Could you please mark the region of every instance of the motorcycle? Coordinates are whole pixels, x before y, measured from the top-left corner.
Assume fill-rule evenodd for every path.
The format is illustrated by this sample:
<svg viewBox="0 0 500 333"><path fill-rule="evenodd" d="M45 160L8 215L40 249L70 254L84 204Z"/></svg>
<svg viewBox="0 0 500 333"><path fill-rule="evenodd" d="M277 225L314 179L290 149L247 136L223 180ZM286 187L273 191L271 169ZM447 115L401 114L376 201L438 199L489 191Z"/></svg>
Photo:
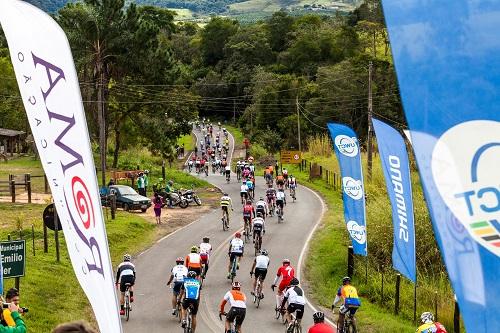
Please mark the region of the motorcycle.
<svg viewBox="0 0 500 333"><path fill-rule="evenodd" d="M194 184L193 186L192 184L191 189L187 190L181 192L184 197L188 202L189 203L187 204L195 202L199 207L201 204L201 200L194 190Z"/></svg>
<svg viewBox="0 0 500 333"><path fill-rule="evenodd" d="M171 201L172 206L179 206L179 207L184 209L188 207L189 203L185 196L179 191L178 190L173 192L169 194L163 191L158 192L158 193L163 199L162 209L167 203L168 205L170 199Z"/></svg>

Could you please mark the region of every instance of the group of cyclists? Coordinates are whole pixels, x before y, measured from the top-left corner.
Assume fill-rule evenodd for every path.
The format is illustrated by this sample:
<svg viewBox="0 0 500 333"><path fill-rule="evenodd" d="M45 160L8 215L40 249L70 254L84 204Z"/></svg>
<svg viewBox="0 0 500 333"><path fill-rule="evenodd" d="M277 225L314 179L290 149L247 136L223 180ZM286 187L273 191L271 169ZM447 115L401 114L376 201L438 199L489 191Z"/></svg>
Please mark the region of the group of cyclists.
<svg viewBox="0 0 500 333"><path fill-rule="evenodd" d="M250 161L237 161L236 172L241 183L240 192L244 225L243 234L237 230L228 245L229 263L227 269L227 278L231 280L231 289L224 294L219 305L219 317L225 316L225 333L243 333L242 325L246 317L247 299L240 282L234 279L245 251L245 242L242 236L249 231L251 235L252 243L259 241L266 232L266 218L281 210L282 215L286 200L285 190L289 188L291 197L295 199L295 191L297 187L297 180L284 169L274 177L274 167L270 165L264 170L264 178L267 185L266 194L255 201L255 168ZM212 248L209 237L204 237L199 245L193 245L186 256L177 258L170 272L170 277L167 283L172 289L172 315L180 317L182 327L190 326L189 332L196 332L196 318L202 293L203 283L208 271ZM295 270L289 258L285 258L278 269L271 285L272 292L276 291L274 308L276 317L282 316L287 325L287 332L293 332L294 325L300 324L304 314L306 300L304 291L295 275ZM356 324L354 315L361 304L356 288L351 283L351 277L344 277L341 285L338 289L331 307L332 311L338 306L337 333L351 332L344 323ZM265 249L260 249L253 259L250 271L252 286L250 293L255 300L264 298L264 282L267 277L270 263L269 252ZM135 267L131 262L130 255L126 254L123 262L118 267L116 282L120 289L120 314L124 314L123 299L125 290L129 285L131 298L133 302L133 286L135 282ZM422 325L418 328L417 333L447 332L440 323L434 321L433 314L426 312L421 315ZM309 328L308 333L334 333L333 327L325 323L325 314L320 311L313 313L314 324ZM222 219L227 218L229 224L229 210L234 211L233 202L227 192L220 199ZM211 135L213 130L211 125L203 124L203 128ZM229 172L231 168L226 164ZM188 310L190 317L188 321Z"/></svg>

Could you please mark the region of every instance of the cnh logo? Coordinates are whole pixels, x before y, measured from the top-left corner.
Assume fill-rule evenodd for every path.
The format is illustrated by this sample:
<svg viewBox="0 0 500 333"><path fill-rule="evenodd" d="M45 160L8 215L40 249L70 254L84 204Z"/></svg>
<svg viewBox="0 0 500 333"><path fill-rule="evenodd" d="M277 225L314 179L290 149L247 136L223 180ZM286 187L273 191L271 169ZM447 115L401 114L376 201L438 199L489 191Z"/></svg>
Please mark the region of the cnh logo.
<svg viewBox="0 0 500 333"><path fill-rule="evenodd" d="M343 177L342 180L343 189L346 194L353 199L356 200L363 198L363 186L361 180L357 180L353 178L349 177Z"/></svg>
<svg viewBox="0 0 500 333"><path fill-rule="evenodd" d="M500 257L500 123L495 121L477 120L462 123L450 129L441 136L434 149L432 159L432 172L440 194L451 211L474 239L484 247Z"/></svg>
<svg viewBox="0 0 500 333"><path fill-rule="evenodd" d="M356 156L358 154L359 150L358 142L356 137L352 137L352 138L346 135L337 135L334 140L334 142L338 149L342 154L347 156L352 157Z"/></svg>
<svg viewBox="0 0 500 333"><path fill-rule="evenodd" d="M355 221L354 220L350 220L347 224L347 228L351 236L351 238L360 244L364 244L366 241L366 234L365 227L360 225Z"/></svg>

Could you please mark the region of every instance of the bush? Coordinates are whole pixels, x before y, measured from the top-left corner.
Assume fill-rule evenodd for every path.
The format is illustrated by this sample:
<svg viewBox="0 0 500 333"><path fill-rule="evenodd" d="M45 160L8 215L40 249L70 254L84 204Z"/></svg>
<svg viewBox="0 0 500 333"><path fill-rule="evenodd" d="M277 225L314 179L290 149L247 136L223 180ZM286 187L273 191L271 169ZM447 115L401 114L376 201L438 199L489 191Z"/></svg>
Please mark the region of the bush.
<svg viewBox="0 0 500 333"><path fill-rule="evenodd" d="M261 158L269 155L269 154L266 149L259 144L257 143L253 143L250 149L250 155L256 160L262 159Z"/></svg>

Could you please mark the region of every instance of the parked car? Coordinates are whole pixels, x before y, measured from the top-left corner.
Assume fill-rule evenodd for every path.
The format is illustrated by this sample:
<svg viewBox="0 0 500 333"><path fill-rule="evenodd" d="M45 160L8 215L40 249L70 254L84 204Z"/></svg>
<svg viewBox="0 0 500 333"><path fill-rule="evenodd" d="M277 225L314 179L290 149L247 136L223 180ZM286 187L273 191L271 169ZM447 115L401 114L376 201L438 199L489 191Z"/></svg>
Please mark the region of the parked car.
<svg viewBox="0 0 500 333"><path fill-rule="evenodd" d="M118 208L122 208L126 211L135 210L140 210L144 212L152 205L151 200L148 198L138 194L132 187L124 185L111 185L108 189L108 194L115 194L116 198L116 205ZM102 204L107 206L108 202L106 197L102 197Z"/></svg>

